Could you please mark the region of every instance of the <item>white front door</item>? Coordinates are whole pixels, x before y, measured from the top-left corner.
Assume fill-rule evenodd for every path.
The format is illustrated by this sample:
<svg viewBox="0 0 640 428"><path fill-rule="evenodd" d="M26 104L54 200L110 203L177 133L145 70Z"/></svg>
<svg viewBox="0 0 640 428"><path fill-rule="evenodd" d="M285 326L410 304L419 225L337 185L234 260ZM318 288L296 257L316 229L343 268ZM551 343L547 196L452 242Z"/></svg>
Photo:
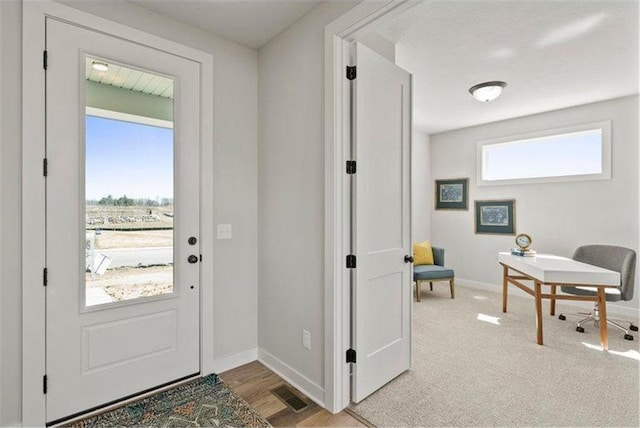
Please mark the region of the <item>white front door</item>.
<svg viewBox="0 0 640 428"><path fill-rule="evenodd" d="M410 74L358 42L355 48L355 61L357 68L353 94L354 155L357 162L353 200L353 245L356 258L356 268L353 275L353 343L358 358L353 366L352 401L359 402L411 367L411 343L412 265L404 260L412 253L411 230L410 170L411 132L411 78Z"/></svg>
<svg viewBox="0 0 640 428"><path fill-rule="evenodd" d="M200 286L199 218L200 64L159 50L48 18L45 25L48 62L46 73L46 268L46 390L47 422L56 421L200 372L199 290Z"/></svg>

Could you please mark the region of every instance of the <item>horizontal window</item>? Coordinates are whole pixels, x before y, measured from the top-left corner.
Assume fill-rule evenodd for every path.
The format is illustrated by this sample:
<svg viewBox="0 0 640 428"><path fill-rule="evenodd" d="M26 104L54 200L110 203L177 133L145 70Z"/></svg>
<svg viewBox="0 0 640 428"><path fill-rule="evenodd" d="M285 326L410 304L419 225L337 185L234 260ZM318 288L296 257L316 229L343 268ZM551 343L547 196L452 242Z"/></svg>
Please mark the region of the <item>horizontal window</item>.
<svg viewBox="0 0 640 428"><path fill-rule="evenodd" d="M611 166L610 121L607 121L517 136L478 142L477 177L478 185L511 184L609 179L611 175Z"/></svg>

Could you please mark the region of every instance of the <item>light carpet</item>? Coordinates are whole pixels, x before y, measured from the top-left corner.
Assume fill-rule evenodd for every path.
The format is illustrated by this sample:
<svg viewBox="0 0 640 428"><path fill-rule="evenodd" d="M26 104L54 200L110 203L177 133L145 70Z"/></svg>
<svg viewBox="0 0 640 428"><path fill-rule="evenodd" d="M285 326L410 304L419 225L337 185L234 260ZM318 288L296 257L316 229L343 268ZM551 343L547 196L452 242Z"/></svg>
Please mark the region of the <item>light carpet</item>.
<svg viewBox="0 0 640 428"><path fill-rule="evenodd" d="M639 371L640 367L639 334L635 333L635 341L625 341L622 333L609 327L609 352L601 351L599 331L593 324L585 325L586 333L576 333L574 317L563 321L549 315L549 301L544 301L544 347L536 344L534 299L510 295L508 313L501 312L501 294L457 286L456 299L450 299L448 285L434 284L434 292L423 291L422 302L414 302L413 323L413 367L359 404L351 409L378 427L399 426L639 426ZM576 312L575 308L557 304L557 312Z"/></svg>

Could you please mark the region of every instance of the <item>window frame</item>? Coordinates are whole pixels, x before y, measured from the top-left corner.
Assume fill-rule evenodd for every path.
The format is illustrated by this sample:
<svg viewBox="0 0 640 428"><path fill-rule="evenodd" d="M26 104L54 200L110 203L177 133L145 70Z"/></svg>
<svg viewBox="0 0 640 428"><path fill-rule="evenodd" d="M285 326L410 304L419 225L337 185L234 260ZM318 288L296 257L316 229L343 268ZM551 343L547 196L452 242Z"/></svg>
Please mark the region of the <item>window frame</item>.
<svg viewBox="0 0 640 428"><path fill-rule="evenodd" d="M546 130L491 139L478 141L476 144L476 183L478 187L516 184L550 183L584 181L603 180L607 180L611 179L612 160L611 155L611 120L602 121ZM602 134L602 173L561 176L556 176L492 180L484 180L483 175L484 166L483 159L484 147L494 145L514 143L534 139L554 136L558 136L592 130L601 130Z"/></svg>

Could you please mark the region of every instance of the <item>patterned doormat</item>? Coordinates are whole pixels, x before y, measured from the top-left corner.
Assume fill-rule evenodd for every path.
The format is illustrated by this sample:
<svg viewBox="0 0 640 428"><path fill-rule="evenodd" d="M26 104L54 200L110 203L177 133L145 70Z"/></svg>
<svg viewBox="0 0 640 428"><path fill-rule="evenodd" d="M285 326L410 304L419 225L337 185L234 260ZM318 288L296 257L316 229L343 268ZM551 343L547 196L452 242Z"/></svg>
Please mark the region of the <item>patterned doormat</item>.
<svg viewBox="0 0 640 428"><path fill-rule="evenodd" d="M217 375L213 374L189 382L132 403L88 418L65 425L65 427L80 428L145 427L271 427L268 422L222 382Z"/></svg>

